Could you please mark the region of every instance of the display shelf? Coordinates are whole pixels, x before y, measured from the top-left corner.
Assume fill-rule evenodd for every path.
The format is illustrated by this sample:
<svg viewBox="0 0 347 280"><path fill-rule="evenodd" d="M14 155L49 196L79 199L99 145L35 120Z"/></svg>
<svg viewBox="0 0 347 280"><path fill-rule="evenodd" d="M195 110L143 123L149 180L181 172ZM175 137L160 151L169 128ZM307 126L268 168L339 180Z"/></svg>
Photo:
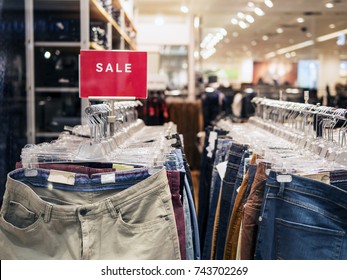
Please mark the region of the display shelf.
<svg viewBox="0 0 347 280"><path fill-rule="evenodd" d="M42 41L38 41L34 43L34 46L39 47L74 47L79 48L81 46L80 42L63 42L59 41L55 42Z"/></svg>
<svg viewBox="0 0 347 280"><path fill-rule="evenodd" d="M129 15L125 8L124 7L124 6L121 0L113 0L113 5L118 8L123 10L124 12L125 20L133 30L136 34L137 32L137 30L134 24L133 20Z"/></svg>
<svg viewBox="0 0 347 280"><path fill-rule="evenodd" d="M79 88L77 87L36 87L35 90L35 92L54 92L71 93L75 93L79 92Z"/></svg>
<svg viewBox="0 0 347 280"><path fill-rule="evenodd" d="M97 1L98 0L90 0L91 6L91 18L98 20L105 20L109 22L113 27L128 44L131 48L131 49L135 50L136 48L134 43L131 39L122 29L118 24L112 17Z"/></svg>

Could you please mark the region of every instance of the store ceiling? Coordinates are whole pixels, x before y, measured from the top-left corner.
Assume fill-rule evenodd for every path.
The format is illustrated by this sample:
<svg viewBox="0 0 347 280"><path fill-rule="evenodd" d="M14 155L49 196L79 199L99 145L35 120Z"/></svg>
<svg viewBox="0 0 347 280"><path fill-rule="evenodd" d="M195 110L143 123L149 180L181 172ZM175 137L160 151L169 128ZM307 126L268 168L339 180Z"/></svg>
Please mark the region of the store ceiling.
<svg viewBox="0 0 347 280"><path fill-rule="evenodd" d="M270 59L276 54L275 58L283 58L295 60L317 58L320 53L339 55L343 58L347 58L347 46L337 46L337 37L320 43L316 40L321 36L347 29L347 0L272 0L273 7L269 8L262 0L256 0L250 1L242 0L134 0L135 5L138 9L140 15L167 16L187 16L179 10L182 5L186 5L189 9L188 15L201 16L202 38L211 32L215 32L217 28L224 28L228 33L215 47L216 53L206 60L209 61L229 61L242 57L250 57L256 60ZM244 29L230 22L232 18L240 20L238 16L240 12L246 15L251 15L254 19L254 23L249 24L249 27ZM288 52L282 49L304 42L310 46ZM260 7L266 15L259 16L254 13L254 7ZM328 2L333 4L332 8L325 7ZM297 18L302 18L304 22L298 22ZM248 23L245 18L244 23Z"/></svg>

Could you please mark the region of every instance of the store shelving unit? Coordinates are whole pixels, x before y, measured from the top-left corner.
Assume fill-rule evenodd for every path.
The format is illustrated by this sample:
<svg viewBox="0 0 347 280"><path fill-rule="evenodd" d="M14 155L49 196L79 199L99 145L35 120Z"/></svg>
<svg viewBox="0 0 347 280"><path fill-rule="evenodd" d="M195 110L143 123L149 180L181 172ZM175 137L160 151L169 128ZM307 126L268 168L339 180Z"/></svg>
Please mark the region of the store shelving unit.
<svg viewBox="0 0 347 280"><path fill-rule="evenodd" d="M38 55L43 55L45 51L52 53L57 50L62 52L67 52L75 57L78 65L78 59L79 51L83 49L103 50L110 49L121 49L136 50L136 44L135 40L137 32L132 19L126 11L122 0L112 0L113 9L119 13L119 18L115 19L103 6L100 0L25 0L26 34L26 63L27 83L26 87L27 93L27 143L34 143L39 142L43 139L49 141L57 137L59 133L50 131L38 126L39 119L46 114L52 115L54 110L59 111L59 104L57 104L55 109L52 103L48 112L38 114L37 109L42 109L45 103L44 97L51 95L60 100L65 98L70 102L79 102L79 109L75 110L73 118L79 118L87 105L88 101L79 99L79 90L78 79L74 73L72 79L75 83L69 83L69 79L62 78L61 84L53 83L37 84L38 79L38 75L48 76L43 69L41 73L39 64ZM79 28L78 37L73 38L73 40L61 40L61 38L51 39L47 40L37 39L34 30L39 25L35 21L35 12L38 9L42 11L47 15L54 14L57 18L62 17L62 19L68 15L69 19L79 20ZM106 43L101 45L96 42L91 40L91 24L99 23L106 28ZM43 58L39 57L42 63Z"/></svg>

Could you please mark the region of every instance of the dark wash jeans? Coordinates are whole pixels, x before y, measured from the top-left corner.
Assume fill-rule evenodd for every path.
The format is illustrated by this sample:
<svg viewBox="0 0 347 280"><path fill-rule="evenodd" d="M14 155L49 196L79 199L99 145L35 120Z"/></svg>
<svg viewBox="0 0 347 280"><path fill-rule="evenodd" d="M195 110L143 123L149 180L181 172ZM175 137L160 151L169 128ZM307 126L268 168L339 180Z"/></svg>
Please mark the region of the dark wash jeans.
<svg viewBox="0 0 347 280"><path fill-rule="evenodd" d="M216 259L221 260L224 256L224 251L231 209L232 209L231 201L234 189L236 179L237 175L242 159L247 147L243 145L233 142L229 152L229 156L228 161L226 173L223 180L221 192L220 208L219 219L216 248Z"/></svg>
<svg viewBox="0 0 347 280"><path fill-rule="evenodd" d="M276 179L277 172L271 171L266 184L264 198L259 219L260 223L255 252L255 259L315 260L332 260L347 259L347 191L341 188L310 179L292 175L292 181L289 183L279 183ZM340 184L347 181L347 175L340 177Z"/></svg>
<svg viewBox="0 0 347 280"><path fill-rule="evenodd" d="M211 187L209 209L209 213L207 223L204 247L202 254L202 259L208 260L211 258L212 238L214 227L214 223L216 211L220 190L222 179L221 179L216 166L220 163L224 161L227 154L228 150L230 150L231 143L231 139L225 139L219 138L217 141L217 149L214 162L213 169Z"/></svg>

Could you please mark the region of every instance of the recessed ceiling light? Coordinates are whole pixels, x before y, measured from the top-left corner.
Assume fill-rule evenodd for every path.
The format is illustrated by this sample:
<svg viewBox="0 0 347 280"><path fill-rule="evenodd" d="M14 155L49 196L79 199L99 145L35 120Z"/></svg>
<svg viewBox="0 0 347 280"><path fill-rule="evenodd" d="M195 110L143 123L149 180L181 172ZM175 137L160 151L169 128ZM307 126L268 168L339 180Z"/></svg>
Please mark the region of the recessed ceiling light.
<svg viewBox="0 0 347 280"><path fill-rule="evenodd" d="M334 29L336 27L335 24L331 24L330 23L329 28Z"/></svg>
<svg viewBox="0 0 347 280"><path fill-rule="evenodd" d="M238 19L234 18L232 18L231 21L232 24L237 25L238 23Z"/></svg>
<svg viewBox="0 0 347 280"><path fill-rule="evenodd" d="M252 8L256 5L252 2L248 2L247 6L248 4L248 7Z"/></svg>
<svg viewBox="0 0 347 280"><path fill-rule="evenodd" d="M299 23L303 23L305 20L304 19L300 17L301 18L297 18L297 22Z"/></svg>
<svg viewBox="0 0 347 280"><path fill-rule="evenodd" d="M266 35L264 35L263 37L262 35L262 40L266 41L270 38Z"/></svg>
<svg viewBox="0 0 347 280"><path fill-rule="evenodd" d="M289 53L287 53L286 52L285 57L289 59L290 57L291 59L291 54Z"/></svg>
<svg viewBox="0 0 347 280"><path fill-rule="evenodd" d="M184 13L188 13L189 12L189 8L187 6L183 5L180 7L181 12Z"/></svg>
<svg viewBox="0 0 347 280"><path fill-rule="evenodd" d="M334 7L334 4L329 2L330 3L326 3L325 6L326 8L330 9Z"/></svg>
<svg viewBox="0 0 347 280"><path fill-rule="evenodd" d="M276 32L280 34L284 32L283 28L278 28L277 27Z"/></svg>
<svg viewBox="0 0 347 280"><path fill-rule="evenodd" d="M308 32L306 33L306 37L311 38L312 37L312 33Z"/></svg>
<svg viewBox="0 0 347 280"><path fill-rule="evenodd" d="M256 46L257 44L257 43L254 39L251 43L252 46Z"/></svg>
<svg viewBox="0 0 347 280"><path fill-rule="evenodd" d="M270 0L264 0L265 5L270 8L272 8L274 5L272 1Z"/></svg>
<svg viewBox="0 0 347 280"><path fill-rule="evenodd" d="M296 52L294 51L293 51L289 54L293 57L297 56L296 55Z"/></svg>
<svg viewBox="0 0 347 280"><path fill-rule="evenodd" d="M257 7L254 9L254 12L259 16L263 16L266 14L264 12L261 8Z"/></svg>
<svg viewBox="0 0 347 280"><path fill-rule="evenodd" d="M248 22L250 23L254 23L255 20L254 20L253 16L249 15L245 15L247 16L245 17Z"/></svg>
<svg viewBox="0 0 347 280"><path fill-rule="evenodd" d="M242 19L245 18L245 14L241 12L239 12L238 11L237 16Z"/></svg>
<svg viewBox="0 0 347 280"><path fill-rule="evenodd" d="M243 21L239 21L239 26L243 29L245 29L249 27L249 24L248 24Z"/></svg>
<svg viewBox="0 0 347 280"><path fill-rule="evenodd" d="M239 34L238 32L234 32L233 31L232 36L236 38L237 36L238 38Z"/></svg>

